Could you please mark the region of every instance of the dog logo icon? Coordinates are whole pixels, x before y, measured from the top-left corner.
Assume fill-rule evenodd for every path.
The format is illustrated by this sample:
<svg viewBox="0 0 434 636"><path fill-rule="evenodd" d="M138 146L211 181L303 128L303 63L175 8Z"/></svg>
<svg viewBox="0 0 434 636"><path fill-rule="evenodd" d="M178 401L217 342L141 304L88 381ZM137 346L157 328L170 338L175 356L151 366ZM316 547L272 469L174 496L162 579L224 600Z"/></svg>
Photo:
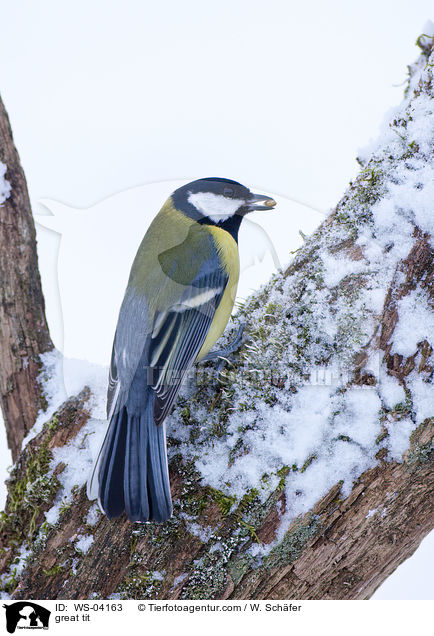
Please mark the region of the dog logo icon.
<svg viewBox="0 0 434 636"><path fill-rule="evenodd" d="M6 627L8 632L12 634L18 629L48 629L49 619L51 612L45 608L35 603L26 601L21 601L7 605L3 605L6 611Z"/></svg>

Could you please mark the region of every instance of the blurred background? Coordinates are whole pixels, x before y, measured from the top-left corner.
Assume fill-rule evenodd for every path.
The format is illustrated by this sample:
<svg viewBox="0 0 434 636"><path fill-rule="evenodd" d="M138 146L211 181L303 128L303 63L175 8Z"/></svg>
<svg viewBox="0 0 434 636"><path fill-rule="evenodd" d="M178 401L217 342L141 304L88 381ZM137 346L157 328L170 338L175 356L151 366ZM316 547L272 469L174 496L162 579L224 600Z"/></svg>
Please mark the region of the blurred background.
<svg viewBox="0 0 434 636"><path fill-rule="evenodd" d="M208 176L225 176L277 197L278 209L267 217L259 212L249 218L240 240L243 275L239 293L241 299L286 261L303 240L298 232L311 233L358 172L357 151L368 145L402 99L408 66L419 55L414 43L432 14L432 0L351 3L335 0L298 3L281 0L220 0L219 4L193 0L152 3L137 0L60 3L50 0L22 0L1 7L0 88L23 165L38 226L38 250L49 323L54 343L68 356L107 364L118 310L132 258L150 220L173 189L186 181ZM376 592L375 599L434 599L434 534ZM5 450L1 455L2 482L10 459ZM1 448L7 448L2 429Z"/></svg>

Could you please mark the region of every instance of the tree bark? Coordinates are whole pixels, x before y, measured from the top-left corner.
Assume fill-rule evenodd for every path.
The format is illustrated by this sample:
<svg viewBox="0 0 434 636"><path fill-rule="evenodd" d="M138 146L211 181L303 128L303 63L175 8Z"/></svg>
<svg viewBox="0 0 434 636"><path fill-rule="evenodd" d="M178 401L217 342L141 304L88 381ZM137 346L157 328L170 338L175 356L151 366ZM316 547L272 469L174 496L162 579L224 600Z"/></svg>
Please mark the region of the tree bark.
<svg viewBox="0 0 434 636"><path fill-rule="evenodd" d="M268 286L247 302L241 314L255 319L246 329L254 345L248 353L257 365L276 344L272 337L279 322L277 304L270 300L275 290L287 290L283 324L304 333L301 345L293 335L289 344L306 365L316 323L309 332L308 316L314 311L316 295L323 294L339 320L344 317L342 334L350 344L342 344L342 352L352 352L348 382L339 389L343 396L355 387L380 393L378 378L367 365L373 353L379 354L385 373L405 391L406 400L392 407L384 404L378 418L383 427L377 441L376 463L354 479L352 492L345 494L340 478L307 513L298 515L280 535L282 515L292 506L285 483L290 470L303 474L316 459L313 455L302 467L281 467L279 485L262 501L254 490L239 499L203 484L194 463L182 456L176 438L169 440L172 450L170 469L174 515L167 523L130 524L124 517L109 522L86 497L83 481L67 493L64 476L67 467L56 451L68 444L72 452L85 453L90 413L88 389L67 401L22 451L8 484L9 496L1 524L0 545L2 580L5 591L14 599L43 598L240 599L366 599L416 548L433 526L434 477L433 464L433 417L418 416L414 377L425 383L433 379L432 342L421 338L411 355L398 354L392 347L400 319L399 302L419 287L431 300L434 294L432 238L414 223L413 241L389 280L382 311L370 315L370 335L360 346L354 334L359 326L351 305L362 290L373 287L381 273L378 263L358 273L348 275L328 290L320 267L325 251L354 265L366 258L358 238L369 231L375 235L372 208L387 197L396 179L396 168L409 165L422 151L409 139L404 150L394 153L388 146L371 159L330 216L306 243L286 271L275 276ZM224 436L227 413L235 404L234 393L247 353L242 349L226 381L200 388L178 415L195 433L195 404L208 409L209 420L217 423L208 434L218 439ZM431 39L419 41L423 56L412 69L413 80L418 69L425 68L422 78L410 85L414 95L433 100L433 56ZM403 419L412 424L413 432L401 460L391 459L387 439ZM274 377L260 388L273 405L287 386L284 377ZM397 116L392 125L401 135L414 113L406 102L401 118ZM254 378L243 376L245 395L257 389ZM385 270L391 245L381 246ZM44 517L55 505L59 511L59 518ZM252 548L260 545L267 547L259 559ZM423 158L427 165L434 165L433 150ZM334 352L325 345L322 350L324 360ZM302 377L306 369L300 362L300 370L291 370ZM296 383L287 390L296 394L301 385ZM198 431L197 452L202 448ZM248 449L238 448L239 456Z"/></svg>
<svg viewBox="0 0 434 636"><path fill-rule="evenodd" d="M5 176L11 187L10 194L0 207L0 362L0 390L1 406L5 422L8 442L14 462L18 457L22 441L35 422L38 412L46 406L38 378L41 366L40 355L53 348L47 326L37 258L35 230L25 178L14 143L8 117L0 98L0 161L8 167Z"/></svg>

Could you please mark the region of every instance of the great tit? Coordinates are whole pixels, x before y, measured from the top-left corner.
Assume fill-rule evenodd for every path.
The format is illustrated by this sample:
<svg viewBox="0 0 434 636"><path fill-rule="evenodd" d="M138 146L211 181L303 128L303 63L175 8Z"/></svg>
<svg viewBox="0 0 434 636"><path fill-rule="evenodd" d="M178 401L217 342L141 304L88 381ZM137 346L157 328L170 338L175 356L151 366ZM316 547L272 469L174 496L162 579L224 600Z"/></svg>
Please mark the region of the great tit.
<svg viewBox="0 0 434 636"><path fill-rule="evenodd" d="M108 429L88 485L89 498L98 497L100 505L108 518L120 516L125 510L130 521L166 521L172 513L164 421L173 404L185 375L195 362L214 357L211 348L223 332L233 309L239 275L238 233L243 217L251 211L272 209L276 204L272 198L254 193L239 183L225 178L206 178L191 182L174 191L152 222L136 254L120 311L114 339L110 369L107 404Z"/></svg>

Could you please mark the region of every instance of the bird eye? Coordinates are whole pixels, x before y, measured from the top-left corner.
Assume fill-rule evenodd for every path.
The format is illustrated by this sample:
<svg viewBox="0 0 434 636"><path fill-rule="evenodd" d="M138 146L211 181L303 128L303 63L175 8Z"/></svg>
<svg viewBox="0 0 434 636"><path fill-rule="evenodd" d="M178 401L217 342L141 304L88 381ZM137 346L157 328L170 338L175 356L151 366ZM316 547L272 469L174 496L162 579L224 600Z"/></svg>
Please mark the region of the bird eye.
<svg viewBox="0 0 434 636"><path fill-rule="evenodd" d="M234 191L233 189L229 187L225 187L223 193L225 197L232 197L234 193Z"/></svg>

